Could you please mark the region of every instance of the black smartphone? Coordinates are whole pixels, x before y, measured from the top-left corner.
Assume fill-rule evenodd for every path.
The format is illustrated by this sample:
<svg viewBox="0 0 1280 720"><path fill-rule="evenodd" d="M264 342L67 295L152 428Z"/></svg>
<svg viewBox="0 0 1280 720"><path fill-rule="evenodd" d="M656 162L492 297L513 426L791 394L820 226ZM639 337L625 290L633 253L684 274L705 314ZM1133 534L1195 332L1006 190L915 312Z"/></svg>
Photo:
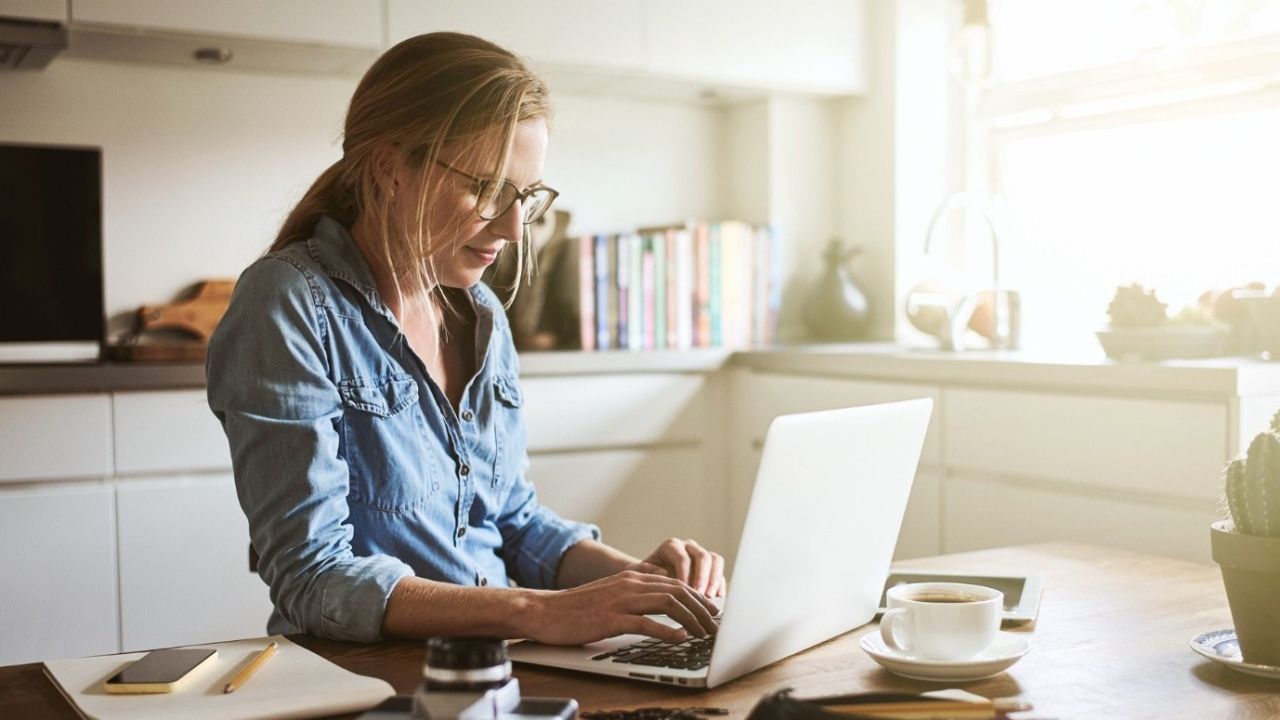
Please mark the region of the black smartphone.
<svg viewBox="0 0 1280 720"><path fill-rule="evenodd" d="M104 688L107 693L127 694L172 692L198 668L211 664L217 649L195 648L174 648L149 652L105 681Z"/></svg>

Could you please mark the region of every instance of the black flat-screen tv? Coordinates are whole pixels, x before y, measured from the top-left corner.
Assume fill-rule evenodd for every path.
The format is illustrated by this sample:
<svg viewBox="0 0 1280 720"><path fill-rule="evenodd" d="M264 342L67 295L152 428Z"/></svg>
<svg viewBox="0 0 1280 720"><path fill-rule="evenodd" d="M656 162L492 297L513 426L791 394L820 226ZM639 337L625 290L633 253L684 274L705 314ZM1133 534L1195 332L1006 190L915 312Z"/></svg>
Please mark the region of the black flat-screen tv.
<svg viewBox="0 0 1280 720"><path fill-rule="evenodd" d="M88 361L100 358L105 328L102 247L102 166L100 149L93 148L0 143L0 363Z"/></svg>

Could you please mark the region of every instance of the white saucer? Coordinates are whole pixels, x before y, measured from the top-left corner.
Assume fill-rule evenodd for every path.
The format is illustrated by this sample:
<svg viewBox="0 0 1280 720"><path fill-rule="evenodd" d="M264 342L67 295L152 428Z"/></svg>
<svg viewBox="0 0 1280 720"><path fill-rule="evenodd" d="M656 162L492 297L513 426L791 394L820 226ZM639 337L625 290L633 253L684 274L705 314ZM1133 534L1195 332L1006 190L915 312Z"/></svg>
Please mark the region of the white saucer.
<svg viewBox="0 0 1280 720"><path fill-rule="evenodd" d="M906 678L935 681L969 681L982 679L999 674L1011 666L1030 650L1030 643L1018 633L1000 632L992 646L970 659L961 661L944 661L920 659L889 648L885 645L878 629L861 636L859 646L888 671Z"/></svg>
<svg viewBox="0 0 1280 720"><path fill-rule="evenodd" d="M1239 672L1266 678L1280 679L1280 667L1276 666L1248 663L1243 660L1235 630L1229 627L1228 629L1208 632L1195 637L1190 643L1193 650L1206 658L1224 665Z"/></svg>

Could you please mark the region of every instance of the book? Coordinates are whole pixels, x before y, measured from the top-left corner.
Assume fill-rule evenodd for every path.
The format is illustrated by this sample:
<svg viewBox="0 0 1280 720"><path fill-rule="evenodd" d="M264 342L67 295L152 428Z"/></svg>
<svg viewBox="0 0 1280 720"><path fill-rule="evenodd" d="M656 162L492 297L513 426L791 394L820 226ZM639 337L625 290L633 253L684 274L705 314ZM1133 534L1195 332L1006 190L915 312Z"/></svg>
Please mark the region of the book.
<svg viewBox="0 0 1280 720"><path fill-rule="evenodd" d="M593 262L594 236L584 235L578 238L579 261L578 265L580 334L580 343L583 350L593 350L596 346L595 319L594 274L595 270Z"/></svg>
<svg viewBox="0 0 1280 720"><path fill-rule="evenodd" d="M281 636L192 646L217 649L217 656L182 688L171 693L142 695L109 695L102 687L103 680L143 656L144 652L50 661L43 662L45 673L81 717L96 720L123 718L138 720L181 718L188 720L216 720L327 716L361 712L396 694L386 681L352 673ZM227 680L273 640L279 644L273 659L233 694L222 692Z"/></svg>

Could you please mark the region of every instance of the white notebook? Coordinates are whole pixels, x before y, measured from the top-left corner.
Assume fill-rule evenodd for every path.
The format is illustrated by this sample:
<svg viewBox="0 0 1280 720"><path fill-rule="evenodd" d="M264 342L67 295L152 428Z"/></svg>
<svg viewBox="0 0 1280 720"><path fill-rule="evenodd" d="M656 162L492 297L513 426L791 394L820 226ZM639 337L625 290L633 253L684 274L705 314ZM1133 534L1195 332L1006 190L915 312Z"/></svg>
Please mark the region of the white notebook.
<svg viewBox="0 0 1280 720"><path fill-rule="evenodd" d="M103 682L130 662L144 656L142 652L43 662L45 672L82 717L98 720L163 718L192 720L304 718L364 711L396 693L386 681L352 673L281 636L193 646L218 649L217 656L209 667L196 669L199 674L174 693L143 695L111 695L102 688ZM276 654L236 691L227 695L222 691L227 682L257 653L273 640L280 644Z"/></svg>

